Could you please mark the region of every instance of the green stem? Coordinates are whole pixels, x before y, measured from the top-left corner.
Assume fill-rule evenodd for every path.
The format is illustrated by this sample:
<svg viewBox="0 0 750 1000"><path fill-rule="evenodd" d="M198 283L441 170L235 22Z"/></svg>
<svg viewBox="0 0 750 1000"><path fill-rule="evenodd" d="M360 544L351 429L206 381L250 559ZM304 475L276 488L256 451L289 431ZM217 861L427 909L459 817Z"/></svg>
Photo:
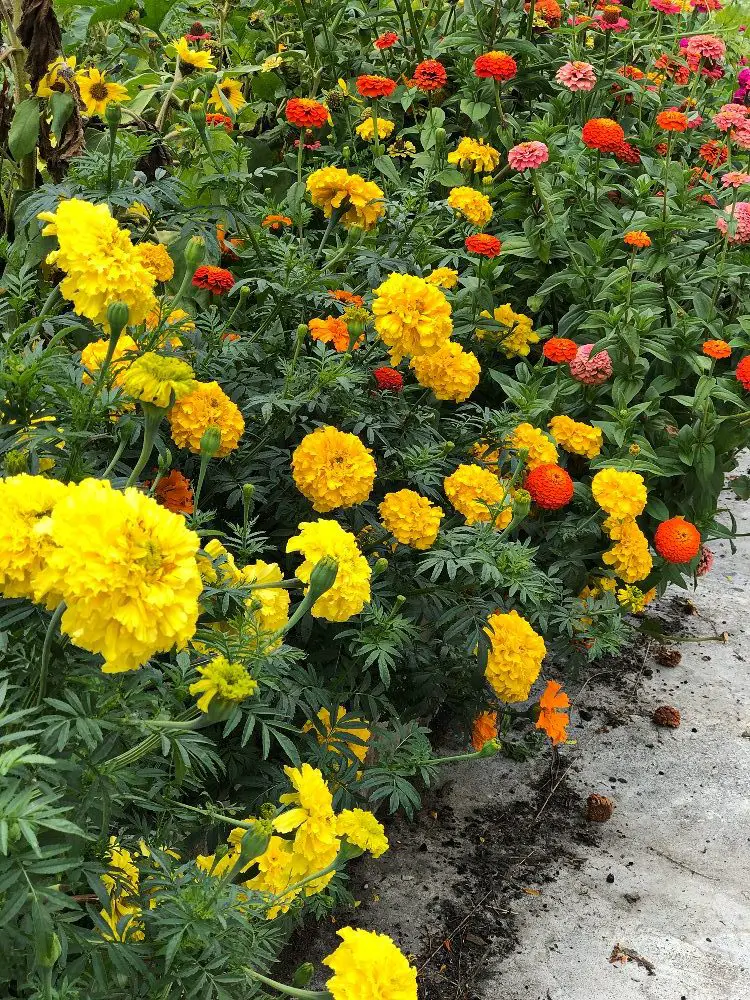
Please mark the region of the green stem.
<svg viewBox="0 0 750 1000"><path fill-rule="evenodd" d="M196 487L194 493L194 510L197 515L199 508L199 501L208 464L212 456L208 453L201 450L199 472Z"/></svg>
<svg viewBox="0 0 750 1000"><path fill-rule="evenodd" d="M671 158L671 152L673 136L671 131L668 136L667 147L667 153L665 159L664 184L662 214L662 223L665 224L667 217L667 203L668 189L669 169Z"/></svg>
<svg viewBox="0 0 750 1000"><path fill-rule="evenodd" d="M134 485L137 481L138 477L148 461L152 452L157 432L163 416L166 410L147 404L144 408L145 414L143 444L139 458L126 483L126 488Z"/></svg>
<svg viewBox="0 0 750 1000"><path fill-rule="evenodd" d="M112 188L113 162L116 145L117 125L109 125L109 145L107 171L107 184L106 186L107 194L111 194Z"/></svg>
<svg viewBox="0 0 750 1000"><path fill-rule="evenodd" d="M324 1000L332 995L327 991L321 992L302 989L285 985L280 983L261 974L249 967L243 967L244 970L250 977L259 981L266 985L271 987L284 994L304 1000Z"/></svg>
<svg viewBox="0 0 750 1000"><path fill-rule="evenodd" d="M51 656L51 647L55 631L61 620L66 608L65 602L61 601L55 610L48 624L42 650L36 697L36 704L41 705L46 693L46 688L49 664Z"/></svg>
<svg viewBox="0 0 750 1000"><path fill-rule="evenodd" d="M530 0L530 5L527 17L526 30L526 38L531 39L533 31L533 25L536 0Z"/></svg>
<svg viewBox="0 0 750 1000"><path fill-rule="evenodd" d="M113 471L117 463L121 457L125 449L127 442L124 437L119 443L114 455L101 477L103 479L107 479Z"/></svg>

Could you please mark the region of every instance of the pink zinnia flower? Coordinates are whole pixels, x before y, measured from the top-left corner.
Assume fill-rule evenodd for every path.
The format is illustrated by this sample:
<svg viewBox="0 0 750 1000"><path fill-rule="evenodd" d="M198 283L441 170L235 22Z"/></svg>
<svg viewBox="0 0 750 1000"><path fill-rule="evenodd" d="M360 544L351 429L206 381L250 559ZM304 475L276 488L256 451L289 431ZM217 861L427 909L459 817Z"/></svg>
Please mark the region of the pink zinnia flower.
<svg viewBox="0 0 750 1000"><path fill-rule="evenodd" d="M725 208L724 211L728 218L735 221L735 230L733 234L729 232L728 239L729 244L745 244L750 243L750 202L737 202L733 211L731 207ZM729 229L727 219L720 217L716 219L716 226L723 234L727 234Z"/></svg>
<svg viewBox="0 0 750 1000"><path fill-rule="evenodd" d="M610 378L613 372L612 361L607 351L601 351L592 358L590 357L593 343L580 346L575 356L569 364L569 369L572 376L584 384L593 386L602 384Z"/></svg>
<svg viewBox="0 0 750 1000"><path fill-rule="evenodd" d="M738 75L738 83L742 88L750 87L750 68L743 68Z"/></svg>
<svg viewBox="0 0 750 1000"><path fill-rule="evenodd" d="M712 567L714 559L714 553L709 547L701 544L699 560L696 569L696 574L699 576L703 576L709 572Z"/></svg>
<svg viewBox="0 0 750 1000"><path fill-rule="evenodd" d="M593 65L583 61L574 61L565 63L558 71L555 78L556 82L573 92L592 90L597 80Z"/></svg>
<svg viewBox="0 0 750 1000"><path fill-rule="evenodd" d="M726 187L738 188L749 183L750 183L750 174L740 171L732 171L724 174L721 180L723 187L728 188Z"/></svg>
<svg viewBox="0 0 750 1000"><path fill-rule="evenodd" d="M698 35L689 38L686 48L688 54L694 54L702 58L718 61L723 60L726 54L726 46L722 39L712 35Z"/></svg>
<svg viewBox="0 0 750 1000"><path fill-rule="evenodd" d="M615 16L606 11L597 11L594 15L595 26L603 30L618 33L625 31L629 26L629 21L621 16Z"/></svg>
<svg viewBox="0 0 750 1000"><path fill-rule="evenodd" d="M530 141L521 143L511 148L508 153L508 162L511 167L519 172L528 169L536 169L549 159L548 147L544 143L537 141Z"/></svg>
<svg viewBox="0 0 750 1000"><path fill-rule="evenodd" d="M725 132L731 129L744 126L750 110L741 105L729 103L721 106L718 112L712 117L712 121L720 131Z"/></svg>
<svg viewBox="0 0 750 1000"><path fill-rule="evenodd" d="M682 9L681 5L673 0L650 0L650 6L654 9L662 13L669 15L673 15L681 13Z"/></svg>
<svg viewBox="0 0 750 1000"><path fill-rule="evenodd" d="M750 150L750 119L732 132L732 142L737 147L746 150Z"/></svg>
<svg viewBox="0 0 750 1000"><path fill-rule="evenodd" d="M697 115L693 117L688 119L688 129L694 129L700 127L703 123L704 119L701 115Z"/></svg>

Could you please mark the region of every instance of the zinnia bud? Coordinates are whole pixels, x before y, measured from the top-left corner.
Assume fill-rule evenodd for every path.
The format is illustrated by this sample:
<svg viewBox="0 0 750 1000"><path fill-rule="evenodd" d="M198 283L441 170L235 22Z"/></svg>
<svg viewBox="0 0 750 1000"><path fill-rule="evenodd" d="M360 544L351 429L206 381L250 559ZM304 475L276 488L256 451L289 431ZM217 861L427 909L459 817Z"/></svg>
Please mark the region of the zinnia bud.
<svg viewBox="0 0 750 1000"><path fill-rule="evenodd" d="M439 153L445 148L447 133L445 129L439 126L435 131L435 143L436 149Z"/></svg>
<svg viewBox="0 0 750 1000"><path fill-rule="evenodd" d="M338 560L329 556L324 556L314 567L310 576L308 595L313 603L333 586L337 576L339 567Z"/></svg>
<svg viewBox="0 0 750 1000"><path fill-rule="evenodd" d="M187 267L190 272L194 271L204 258L205 254L205 242L202 237L192 236L185 247L184 257Z"/></svg>

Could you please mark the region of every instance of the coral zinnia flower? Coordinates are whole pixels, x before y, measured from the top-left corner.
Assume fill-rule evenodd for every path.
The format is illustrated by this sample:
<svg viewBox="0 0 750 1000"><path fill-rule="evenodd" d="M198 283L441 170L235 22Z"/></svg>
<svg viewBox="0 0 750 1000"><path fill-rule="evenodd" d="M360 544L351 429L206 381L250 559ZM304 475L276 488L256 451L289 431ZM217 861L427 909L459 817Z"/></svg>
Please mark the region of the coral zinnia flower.
<svg viewBox="0 0 750 1000"><path fill-rule="evenodd" d="M703 343L702 348L703 354L714 359L724 359L731 356L731 347L725 340L710 340Z"/></svg>
<svg viewBox="0 0 750 1000"><path fill-rule="evenodd" d="M492 51L476 58L473 67L474 74L480 78L491 78L498 82L508 81L516 76L518 68L515 59L504 51Z"/></svg>
<svg viewBox="0 0 750 1000"><path fill-rule="evenodd" d="M747 185L750 181L750 174L742 171L730 171L722 176L721 181L723 187L727 187L738 188Z"/></svg>
<svg viewBox="0 0 750 1000"><path fill-rule="evenodd" d="M737 366L735 373L736 378L742 385L744 389L750 391L750 354L741 359Z"/></svg>
<svg viewBox="0 0 750 1000"><path fill-rule="evenodd" d="M534 502L540 507L547 510L557 510L567 505L572 498L574 489L572 479L565 469L555 464L544 464L538 466L529 472L523 484Z"/></svg>
<svg viewBox="0 0 750 1000"><path fill-rule="evenodd" d="M552 741L553 746L564 742L567 737L566 727L569 722L569 714L563 710L570 706L569 698L562 690L562 686L556 681L550 680L540 698L539 705L540 713L535 728L543 730Z"/></svg>
<svg viewBox="0 0 750 1000"><path fill-rule="evenodd" d="M433 91L441 88L447 83L447 74L445 68L439 61L432 59L428 59L418 64L415 70L412 80L414 86L424 91Z"/></svg>
<svg viewBox="0 0 750 1000"><path fill-rule="evenodd" d="M225 102L229 104L234 111L240 110L246 103L245 99L242 92L242 84L237 80L229 78L225 78L216 85L213 89L210 104L215 108L217 112L221 112L225 110ZM222 95L224 99L222 102Z"/></svg>
<svg viewBox="0 0 750 1000"><path fill-rule="evenodd" d="M508 153L508 162L511 167L519 172L528 169L536 169L549 159L548 147L544 143L537 141L530 141L521 143L511 148Z"/></svg>
<svg viewBox="0 0 750 1000"><path fill-rule="evenodd" d="M597 353L594 357L590 357L593 344L587 344L579 347L575 357L569 364L570 374L576 379L587 385L599 385L607 381L611 376L613 372L612 362L609 353L605 350Z"/></svg>
<svg viewBox="0 0 750 1000"><path fill-rule="evenodd" d="M654 546L658 554L668 562L678 564L688 562L697 556L700 550L701 540L700 532L693 524L680 515L663 522L658 526L654 535Z"/></svg>
<svg viewBox="0 0 750 1000"><path fill-rule="evenodd" d="M606 6L601 10L596 12L593 19L595 26L602 30L619 33L627 29L629 25L629 21L625 18L621 16L621 9L619 5L611 4Z"/></svg>
<svg viewBox="0 0 750 1000"><path fill-rule="evenodd" d="M380 391L402 392L403 387L403 377L399 371L386 366L377 368L373 372L373 376Z"/></svg>
<svg viewBox="0 0 750 1000"><path fill-rule="evenodd" d="M576 355L579 346L572 340L568 338L553 337L545 342L542 349L543 354L546 358L555 363L569 363Z"/></svg>
<svg viewBox="0 0 750 1000"><path fill-rule="evenodd" d="M604 152L614 152L624 140L624 131L620 125L611 118L596 118L588 120L583 127L581 135L583 142L587 147Z"/></svg>
<svg viewBox="0 0 750 1000"><path fill-rule="evenodd" d="M262 228L266 228L275 233L280 233L284 227L292 225L292 219L284 215L272 214L266 216L261 223Z"/></svg>
<svg viewBox="0 0 750 1000"><path fill-rule="evenodd" d="M221 295L231 290L235 283L234 278L230 272L226 269L209 265L201 265L195 272L192 279L192 283L196 288L207 290L214 294Z"/></svg>
<svg viewBox="0 0 750 1000"><path fill-rule="evenodd" d="M105 74L95 68L91 68L85 71L77 73L75 77L87 116L103 116L109 101L120 102L129 100L128 90L120 84L106 81Z"/></svg>
<svg viewBox="0 0 750 1000"><path fill-rule="evenodd" d="M319 128L326 124L328 117L328 112L325 106L314 99L300 98L292 98L287 101L285 113L288 122L300 128Z"/></svg>
<svg viewBox="0 0 750 1000"><path fill-rule="evenodd" d="M395 90L397 85L396 81L381 75L360 75L356 81L356 87L359 94L364 97L371 99L375 99L391 96Z"/></svg>
<svg viewBox="0 0 750 1000"><path fill-rule="evenodd" d="M478 752L482 750L486 743L497 738L498 733L497 722L497 711L488 711L480 713L473 721L472 728L472 746Z"/></svg>
<svg viewBox="0 0 750 1000"><path fill-rule="evenodd" d="M232 133L234 125L231 118L225 114L219 113L208 113L206 116L206 124L210 127L223 127L227 133Z"/></svg>
<svg viewBox="0 0 750 1000"><path fill-rule="evenodd" d="M650 247L652 242L650 238L646 232L638 230L626 232L623 238L623 242L628 246L634 249L641 249Z"/></svg>
<svg viewBox="0 0 750 1000"><path fill-rule="evenodd" d="M393 32L386 32L377 37L373 43L374 47L381 51L390 48L398 42L399 36Z"/></svg>
<svg viewBox="0 0 750 1000"><path fill-rule="evenodd" d="M657 114L655 121L657 126L665 131L682 133L688 129L688 120L687 115L675 109L668 109Z"/></svg>
<svg viewBox="0 0 750 1000"><path fill-rule="evenodd" d="M161 505L174 513L189 514L193 513L194 509L193 491L189 481L178 469L172 469L169 474L158 481L154 489L154 497Z"/></svg>
<svg viewBox="0 0 750 1000"><path fill-rule="evenodd" d="M493 235L482 233L469 236L465 240L465 245L467 250L472 253L489 258L494 258L498 256L501 250L502 245L500 240Z"/></svg>
<svg viewBox="0 0 750 1000"><path fill-rule="evenodd" d="M565 64L556 72L555 81L573 92L583 91L587 92L593 89L597 79L593 65L583 61L572 61Z"/></svg>

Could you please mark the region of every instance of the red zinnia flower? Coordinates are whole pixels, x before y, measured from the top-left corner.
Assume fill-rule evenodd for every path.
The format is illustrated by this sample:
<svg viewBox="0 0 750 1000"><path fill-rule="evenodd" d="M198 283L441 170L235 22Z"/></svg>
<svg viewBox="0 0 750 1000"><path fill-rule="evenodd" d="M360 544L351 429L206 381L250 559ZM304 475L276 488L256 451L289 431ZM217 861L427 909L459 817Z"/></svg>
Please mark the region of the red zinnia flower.
<svg viewBox="0 0 750 1000"><path fill-rule="evenodd" d="M581 135L583 142L587 147L604 152L614 152L620 147L624 140L624 131L618 123L609 118L598 118L587 121L583 127Z"/></svg>
<svg viewBox="0 0 750 1000"><path fill-rule="evenodd" d="M710 140L701 145L699 152L700 158L710 165L714 166L723 164L727 158L727 148L716 140Z"/></svg>
<svg viewBox="0 0 750 1000"><path fill-rule="evenodd" d="M357 90L360 95L367 98L374 99L385 97L389 97L395 90L397 85L396 81L381 75L362 75L357 78L356 83Z"/></svg>
<svg viewBox="0 0 750 1000"><path fill-rule="evenodd" d="M654 546L658 554L669 562L678 564L688 562L698 555L701 545L701 535L697 528L681 516L676 516L662 523L658 526L654 535Z"/></svg>
<svg viewBox="0 0 750 1000"><path fill-rule="evenodd" d="M386 32L377 37L373 44L377 49L382 50L390 48L398 42L398 35L393 32Z"/></svg>
<svg viewBox="0 0 750 1000"><path fill-rule="evenodd" d="M504 51L492 51L476 58L473 68L475 75L480 78L491 78L498 82L508 81L516 76L518 67L515 59Z"/></svg>
<svg viewBox="0 0 750 1000"><path fill-rule="evenodd" d="M543 355L549 360L555 363L569 363L577 355L578 345L572 340L567 338L553 337L545 342L542 349Z"/></svg>
<svg viewBox="0 0 750 1000"><path fill-rule="evenodd" d="M430 59L419 63L415 70L412 81L415 86L424 91L433 91L441 88L447 83L447 74L443 65L438 60Z"/></svg>
<svg viewBox="0 0 750 1000"><path fill-rule="evenodd" d="M675 109L668 109L657 114L656 119L656 125L664 131L675 132L685 132L688 127L688 120L687 115Z"/></svg>
<svg viewBox="0 0 750 1000"><path fill-rule="evenodd" d="M210 127L215 127L222 126L230 134L233 130L233 123L231 118L226 115L218 113L210 113L206 115L206 124Z"/></svg>
<svg viewBox="0 0 750 1000"><path fill-rule="evenodd" d="M403 377L399 371L386 366L373 370L373 376L380 391L401 392L403 387Z"/></svg>
<svg viewBox="0 0 750 1000"><path fill-rule="evenodd" d="M298 98L292 98L287 101L285 113L288 122L300 128L319 128L326 124L328 117L328 110L324 105L314 99Z"/></svg>
<svg viewBox="0 0 750 1000"><path fill-rule="evenodd" d="M744 389L750 391L750 355L747 355L738 363L735 374L737 379L742 385Z"/></svg>
<svg viewBox="0 0 750 1000"><path fill-rule="evenodd" d="M203 265L198 267L193 276L192 281L193 286L206 290L218 295L222 294L231 290L235 283L234 276L226 269L209 265Z"/></svg>
<svg viewBox="0 0 750 1000"><path fill-rule="evenodd" d="M524 487L538 506L548 510L555 510L567 505L573 496L574 488L572 479L565 469L555 464L550 463L538 466L528 473L524 482Z"/></svg>
<svg viewBox="0 0 750 1000"><path fill-rule="evenodd" d="M624 139L613 152L616 159L624 163L632 165L636 165L640 164L641 160L640 154L636 147L632 145Z"/></svg>
<svg viewBox="0 0 750 1000"><path fill-rule="evenodd" d="M489 258L493 258L499 255L502 245L499 239L489 234L480 233L469 236L465 240L465 245L467 250L472 253Z"/></svg>

